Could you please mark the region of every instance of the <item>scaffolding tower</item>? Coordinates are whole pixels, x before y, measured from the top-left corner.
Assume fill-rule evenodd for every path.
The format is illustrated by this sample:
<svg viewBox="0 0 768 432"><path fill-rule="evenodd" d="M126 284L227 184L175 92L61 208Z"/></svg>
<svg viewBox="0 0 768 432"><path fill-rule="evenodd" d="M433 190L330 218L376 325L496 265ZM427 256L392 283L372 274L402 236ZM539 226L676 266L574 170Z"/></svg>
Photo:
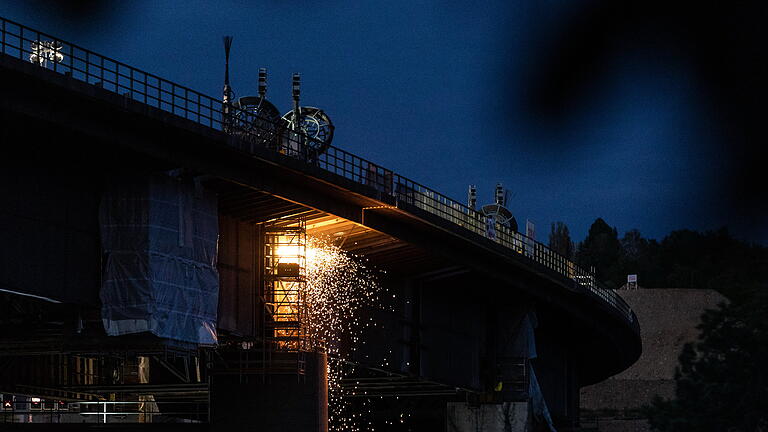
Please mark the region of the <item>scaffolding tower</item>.
<svg viewBox="0 0 768 432"><path fill-rule="evenodd" d="M307 243L306 224L303 219L277 220L264 226L263 235L264 258L263 275L263 342L264 370L266 374L283 373L295 373L299 376L304 376L306 363L305 353L310 349L307 296L306 263L306 247Z"/></svg>

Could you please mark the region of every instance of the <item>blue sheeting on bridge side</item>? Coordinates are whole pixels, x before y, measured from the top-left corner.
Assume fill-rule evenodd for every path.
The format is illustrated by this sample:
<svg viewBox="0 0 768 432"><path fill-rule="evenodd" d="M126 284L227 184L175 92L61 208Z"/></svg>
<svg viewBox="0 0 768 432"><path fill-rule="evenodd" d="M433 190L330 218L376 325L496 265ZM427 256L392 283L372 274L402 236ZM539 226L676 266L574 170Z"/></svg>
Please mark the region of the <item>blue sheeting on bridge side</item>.
<svg viewBox="0 0 768 432"><path fill-rule="evenodd" d="M213 344L217 343L216 326L219 280L216 267L218 234L217 197L192 179L183 177L174 172L149 176L125 178L111 184L103 194L99 212L102 246L105 258L104 276L100 294L103 324L108 335L112 336L148 332L163 338L200 344Z"/></svg>
<svg viewBox="0 0 768 432"><path fill-rule="evenodd" d="M529 365L529 394L531 410L533 417L533 421L537 423L546 425L550 432L556 432L550 413L542 393L532 366Z"/></svg>
<svg viewBox="0 0 768 432"><path fill-rule="evenodd" d="M552 419L534 370L530 360L537 357L536 345L534 331L538 325L538 321L535 313L531 310L522 320L516 334L512 347L516 356L524 357L528 360L527 367L529 378L527 391L529 400L532 419L535 423L544 425L550 432L556 432Z"/></svg>

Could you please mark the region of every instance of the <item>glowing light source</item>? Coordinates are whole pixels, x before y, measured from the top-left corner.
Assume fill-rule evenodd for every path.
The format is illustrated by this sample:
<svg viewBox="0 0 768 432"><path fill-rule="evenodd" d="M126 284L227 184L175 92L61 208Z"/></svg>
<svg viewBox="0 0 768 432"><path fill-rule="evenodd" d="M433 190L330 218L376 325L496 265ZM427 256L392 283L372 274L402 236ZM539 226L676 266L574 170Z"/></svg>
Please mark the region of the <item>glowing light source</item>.
<svg viewBox="0 0 768 432"><path fill-rule="evenodd" d="M385 309L383 304L391 299L378 282L380 272L366 267L363 258L348 253L333 244L332 240L307 236L303 221L280 221L265 228L265 300L268 338L278 350L297 351L324 351L328 354L327 373L328 381L329 427L331 431L358 431L367 421L359 410L353 411L353 402L345 397L342 380L355 370L352 361L358 345L366 344L362 337L367 328L378 327L366 311ZM379 366L386 367L390 360L384 359Z"/></svg>
<svg viewBox="0 0 768 432"><path fill-rule="evenodd" d="M60 52L62 48L62 44L57 41L39 41L32 41L30 48L31 53L29 58L30 62L35 63L41 66L45 67L49 61L55 63L61 63L64 58L63 54Z"/></svg>
<svg viewBox="0 0 768 432"><path fill-rule="evenodd" d="M280 262L289 262L298 263L301 253L299 245L283 244L278 246L277 246L275 254L278 256Z"/></svg>
<svg viewBox="0 0 768 432"><path fill-rule="evenodd" d="M306 260L305 256L306 236L303 221L291 221L267 227L265 237L265 281L264 292L268 326L267 333L274 349L290 351L302 351L307 350L306 294Z"/></svg>

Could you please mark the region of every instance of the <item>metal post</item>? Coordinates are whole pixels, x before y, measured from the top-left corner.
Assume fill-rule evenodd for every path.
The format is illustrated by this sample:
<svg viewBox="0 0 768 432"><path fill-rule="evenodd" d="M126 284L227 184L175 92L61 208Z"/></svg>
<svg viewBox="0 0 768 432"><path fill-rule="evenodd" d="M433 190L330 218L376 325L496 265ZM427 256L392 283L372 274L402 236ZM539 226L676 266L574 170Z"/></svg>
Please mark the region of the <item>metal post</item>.
<svg viewBox="0 0 768 432"><path fill-rule="evenodd" d="M231 100L233 97L233 92L230 86L229 75L229 59L233 36L224 36L223 40L225 53L225 71L222 101L222 127L225 132L229 132L230 127L230 108Z"/></svg>
<svg viewBox="0 0 768 432"><path fill-rule="evenodd" d="M260 99L264 99L266 94L267 88L266 83L267 77L267 73L266 68L260 68L258 76L258 94Z"/></svg>
<svg viewBox="0 0 768 432"><path fill-rule="evenodd" d="M293 128L294 133L300 130L299 124L300 120L300 108L299 104L300 96L300 73L294 73L292 79L293 112L294 117Z"/></svg>
<svg viewBox="0 0 768 432"><path fill-rule="evenodd" d="M305 151L303 139L301 135L301 114L299 102L300 100L300 73L294 73L292 79L293 112L293 119L292 126L293 138L296 142L297 150L298 155L305 155Z"/></svg>

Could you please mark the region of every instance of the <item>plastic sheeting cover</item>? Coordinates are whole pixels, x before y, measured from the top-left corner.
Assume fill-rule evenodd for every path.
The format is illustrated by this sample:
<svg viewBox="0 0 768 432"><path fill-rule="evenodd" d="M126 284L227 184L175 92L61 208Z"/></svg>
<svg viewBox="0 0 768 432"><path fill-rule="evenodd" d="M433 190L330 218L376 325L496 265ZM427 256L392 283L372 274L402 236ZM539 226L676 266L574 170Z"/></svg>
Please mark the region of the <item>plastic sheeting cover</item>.
<svg viewBox="0 0 768 432"><path fill-rule="evenodd" d="M216 326L219 280L216 266L218 234L217 200L214 194L192 180L167 174L159 174L151 176L126 178L112 184L103 195L99 213L102 246L105 257L104 275L100 295L102 303L102 319L107 334L111 336L148 332L163 338L200 344L216 344Z"/></svg>
<svg viewBox="0 0 768 432"><path fill-rule="evenodd" d="M551 416L542 392L538 383L533 367L529 365L529 395L530 405L534 421L547 427L550 432L556 432Z"/></svg>
<svg viewBox="0 0 768 432"><path fill-rule="evenodd" d="M528 391L530 407L534 421L545 426L551 432L556 432L550 413L535 374L532 364L528 361L527 365L529 376L529 385ZM538 319L534 311L530 311L523 319L517 331L517 336L513 344L513 351L515 355L524 357L529 360L536 358L537 354L534 331L538 324Z"/></svg>

